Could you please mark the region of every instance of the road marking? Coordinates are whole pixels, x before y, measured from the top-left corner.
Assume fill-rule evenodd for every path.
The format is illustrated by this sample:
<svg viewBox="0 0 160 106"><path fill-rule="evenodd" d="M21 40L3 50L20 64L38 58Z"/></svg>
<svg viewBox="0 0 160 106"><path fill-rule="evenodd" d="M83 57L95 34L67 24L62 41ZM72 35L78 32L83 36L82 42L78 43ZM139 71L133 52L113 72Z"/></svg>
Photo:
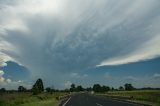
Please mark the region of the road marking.
<svg viewBox="0 0 160 106"><path fill-rule="evenodd" d="M68 103L71 98L71 97L62 105L63 106L64 106Z"/></svg>
<svg viewBox="0 0 160 106"><path fill-rule="evenodd" d="M100 106L104 106L103 105L96 103L96 105Z"/></svg>
<svg viewBox="0 0 160 106"><path fill-rule="evenodd" d="M125 102L117 100L113 99L115 100L112 99L112 101L114 101L124 103L133 105L138 106L144 106L142 105L141 105L133 103Z"/></svg>

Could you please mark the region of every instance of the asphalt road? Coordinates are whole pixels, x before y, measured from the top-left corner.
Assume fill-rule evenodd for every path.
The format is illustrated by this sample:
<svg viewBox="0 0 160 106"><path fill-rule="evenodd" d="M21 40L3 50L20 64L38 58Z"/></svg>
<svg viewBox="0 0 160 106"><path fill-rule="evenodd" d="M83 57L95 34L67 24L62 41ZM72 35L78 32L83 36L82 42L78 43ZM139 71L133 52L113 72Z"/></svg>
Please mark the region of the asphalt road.
<svg viewBox="0 0 160 106"><path fill-rule="evenodd" d="M82 94L77 94L70 96L72 97L67 98L67 100L63 102L60 106L143 106L145 105L136 104L131 102L127 102L122 100L117 100L104 97L100 97L91 95L90 94L80 93Z"/></svg>

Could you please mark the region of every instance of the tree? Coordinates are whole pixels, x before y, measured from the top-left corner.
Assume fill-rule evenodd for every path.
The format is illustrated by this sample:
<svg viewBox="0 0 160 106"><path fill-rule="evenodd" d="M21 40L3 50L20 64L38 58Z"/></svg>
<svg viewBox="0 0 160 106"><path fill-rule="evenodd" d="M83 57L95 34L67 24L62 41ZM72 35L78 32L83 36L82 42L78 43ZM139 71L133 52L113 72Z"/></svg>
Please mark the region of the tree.
<svg viewBox="0 0 160 106"><path fill-rule="evenodd" d="M46 90L47 92L51 92L51 88L49 87L47 87Z"/></svg>
<svg viewBox="0 0 160 106"><path fill-rule="evenodd" d="M135 88L131 85L133 84L129 84L127 83L123 86L125 86L125 90L129 90L129 91L134 89Z"/></svg>
<svg viewBox="0 0 160 106"><path fill-rule="evenodd" d="M102 86L101 88L101 92L108 92L110 89L110 87L106 86Z"/></svg>
<svg viewBox="0 0 160 106"><path fill-rule="evenodd" d="M38 94L44 91L44 88L42 79L38 79L35 84L34 84L32 89L33 93L34 94Z"/></svg>
<svg viewBox="0 0 160 106"><path fill-rule="evenodd" d="M76 89L79 93L79 91L83 91L83 89L81 85L77 86L77 89Z"/></svg>
<svg viewBox="0 0 160 106"><path fill-rule="evenodd" d="M124 87L120 86L119 89L120 90L124 90Z"/></svg>
<svg viewBox="0 0 160 106"><path fill-rule="evenodd" d="M25 92L26 90L27 89L22 86L19 86L18 88L18 92Z"/></svg>
<svg viewBox="0 0 160 106"><path fill-rule="evenodd" d="M55 92L55 89L53 88L48 87L46 88L46 92L53 94L51 93Z"/></svg>
<svg viewBox="0 0 160 106"><path fill-rule="evenodd" d="M94 92L104 92L102 93L107 92L110 90L110 87L104 85L102 86L98 84L94 84L93 89Z"/></svg>
<svg viewBox="0 0 160 106"><path fill-rule="evenodd" d="M113 87L110 89L113 91L116 89Z"/></svg>
<svg viewBox="0 0 160 106"><path fill-rule="evenodd" d="M6 90L5 88L1 88L0 91L1 92L3 93L7 91Z"/></svg>
<svg viewBox="0 0 160 106"><path fill-rule="evenodd" d="M71 88L75 88L75 84L71 84Z"/></svg>
<svg viewBox="0 0 160 106"><path fill-rule="evenodd" d="M75 84L71 84L70 92L71 90L71 92L75 91L76 87L75 89Z"/></svg>
<svg viewBox="0 0 160 106"><path fill-rule="evenodd" d="M65 89L64 92L69 92L70 90L69 89Z"/></svg>
<svg viewBox="0 0 160 106"><path fill-rule="evenodd" d="M94 84L93 87L93 91L96 92L100 92L101 90L101 86L98 84Z"/></svg>
<svg viewBox="0 0 160 106"><path fill-rule="evenodd" d="M86 91L92 91L92 89L93 88L90 87L86 88Z"/></svg>

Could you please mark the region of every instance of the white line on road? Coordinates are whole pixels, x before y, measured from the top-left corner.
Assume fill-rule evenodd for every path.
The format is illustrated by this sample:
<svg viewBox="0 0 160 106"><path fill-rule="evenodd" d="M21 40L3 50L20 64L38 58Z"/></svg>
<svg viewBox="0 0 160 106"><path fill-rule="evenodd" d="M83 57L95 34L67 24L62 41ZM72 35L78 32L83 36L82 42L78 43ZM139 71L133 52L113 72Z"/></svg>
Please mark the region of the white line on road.
<svg viewBox="0 0 160 106"><path fill-rule="evenodd" d="M96 105L100 106L104 106L103 105L96 103Z"/></svg>
<svg viewBox="0 0 160 106"><path fill-rule="evenodd" d="M68 103L71 98L71 97L62 105L63 106L64 106Z"/></svg>

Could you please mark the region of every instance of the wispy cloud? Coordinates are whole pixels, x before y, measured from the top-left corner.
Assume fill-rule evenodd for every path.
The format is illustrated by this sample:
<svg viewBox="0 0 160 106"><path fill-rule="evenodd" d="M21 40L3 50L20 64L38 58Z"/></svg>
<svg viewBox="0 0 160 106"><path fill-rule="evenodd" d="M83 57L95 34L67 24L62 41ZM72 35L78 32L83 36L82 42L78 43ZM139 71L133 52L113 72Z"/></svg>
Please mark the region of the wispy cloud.
<svg viewBox="0 0 160 106"><path fill-rule="evenodd" d="M73 78L79 78L77 79L81 78L79 79L84 78L88 77L88 75L86 74L81 75L77 73L72 73L69 75Z"/></svg>
<svg viewBox="0 0 160 106"><path fill-rule="evenodd" d="M139 45L136 50L132 52L125 55L120 56L116 56L110 59L108 59L104 61L99 65L96 66L102 66L119 65L126 64L134 62L144 61L150 59L156 58L160 56L160 51L159 47L160 43L160 35L159 35L150 40L146 42L142 45Z"/></svg>
<svg viewBox="0 0 160 106"><path fill-rule="evenodd" d="M155 78L160 78L160 74L156 73L152 76Z"/></svg>

